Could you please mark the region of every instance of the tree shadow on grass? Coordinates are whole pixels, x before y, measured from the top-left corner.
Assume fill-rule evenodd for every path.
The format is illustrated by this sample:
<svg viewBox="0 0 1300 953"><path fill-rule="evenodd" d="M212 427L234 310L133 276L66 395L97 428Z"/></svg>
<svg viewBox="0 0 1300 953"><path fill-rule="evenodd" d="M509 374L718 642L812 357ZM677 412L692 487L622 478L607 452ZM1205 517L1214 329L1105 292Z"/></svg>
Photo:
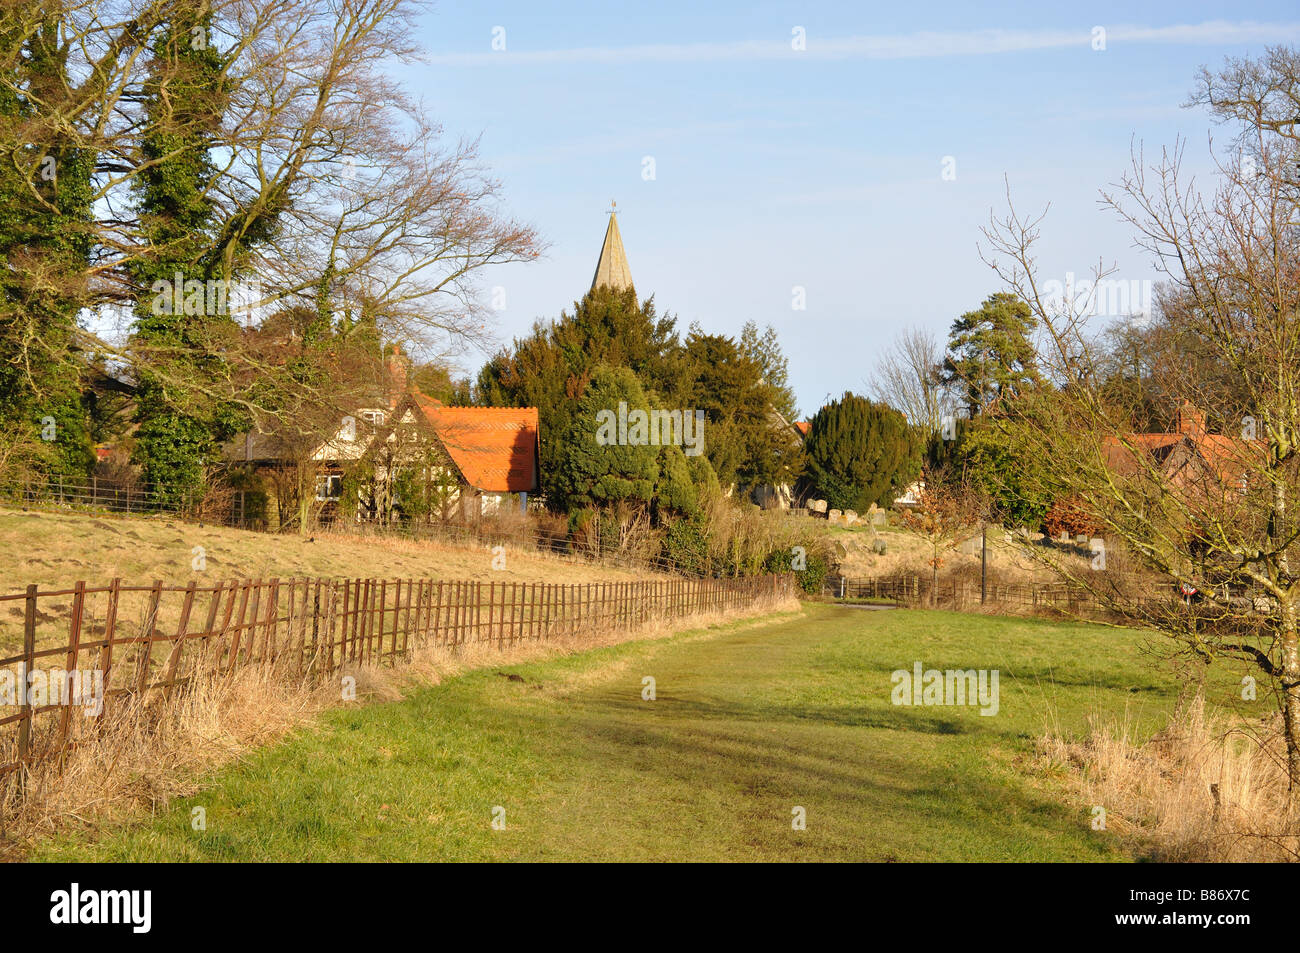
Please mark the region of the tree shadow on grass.
<svg viewBox="0 0 1300 953"><path fill-rule="evenodd" d="M865 830L885 818L892 842L883 854L871 851L863 829L820 844L831 856L883 859L885 853L927 858L966 859L992 851L992 859L1052 858L1106 859L1113 856L1110 845L1092 842L1082 833L1082 821L1065 806L994 777L988 770L971 769L969 749L946 758L941 751L919 756L906 736L920 726L830 721L832 737L819 737L808 715L787 718L780 733L751 731L754 715L744 707L695 701L666 719L642 717L623 700L591 698L546 727L544 749L556 765L574 762L596 766L580 780L588 802L593 792L605 792L591 810L618 809L637 814L628 802L696 796L695 811L703 811L703 799L729 804L736 815L772 819L799 803L824 818L858 819ZM646 786L630 793L621 779L630 775L646 777ZM1072 826L1081 834L1066 845L1059 840ZM764 841L764 850L780 852L782 844ZM888 731L860 732L864 726ZM519 729L539 731L536 723ZM962 841L980 841L982 849Z"/></svg>

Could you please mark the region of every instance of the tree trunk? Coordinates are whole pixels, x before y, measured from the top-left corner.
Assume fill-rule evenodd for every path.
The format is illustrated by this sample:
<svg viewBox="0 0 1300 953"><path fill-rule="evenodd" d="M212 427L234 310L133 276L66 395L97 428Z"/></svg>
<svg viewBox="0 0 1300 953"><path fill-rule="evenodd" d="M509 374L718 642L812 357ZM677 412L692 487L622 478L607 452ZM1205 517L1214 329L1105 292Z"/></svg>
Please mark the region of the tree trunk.
<svg viewBox="0 0 1300 953"><path fill-rule="evenodd" d="M316 472L314 466L309 470L300 470L298 484L298 534L305 537L308 533L311 504L315 493L315 476Z"/></svg>
<svg viewBox="0 0 1300 953"><path fill-rule="evenodd" d="M298 510L299 535L306 536L309 531L310 514L312 497L304 493L300 494Z"/></svg>
<svg viewBox="0 0 1300 953"><path fill-rule="evenodd" d="M1282 693L1283 725L1288 758L1288 790L1293 803L1300 803L1300 647L1297 642L1296 606L1288 591L1279 601L1281 628L1281 675L1279 679ZM1282 480L1274 480L1272 510L1272 538L1280 542L1287 529L1286 519L1288 508L1286 489ZM1291 583L1291 570L1286 549L1280 546L1278 558L1278 581L1288 589ZM1291 448L1274 445L1271 459L1280 460Z"/></svg>
<svg viewBox="0 0 1300 953"><path fill-rule="evenodd" d="M1288 788L1292 802L1300 804L1300 647L1297 640L1297 625L1295 604L1288 601L1282 605L1281 666L1280 684L1282 693L1282 708L1288 768Z"/></svg>

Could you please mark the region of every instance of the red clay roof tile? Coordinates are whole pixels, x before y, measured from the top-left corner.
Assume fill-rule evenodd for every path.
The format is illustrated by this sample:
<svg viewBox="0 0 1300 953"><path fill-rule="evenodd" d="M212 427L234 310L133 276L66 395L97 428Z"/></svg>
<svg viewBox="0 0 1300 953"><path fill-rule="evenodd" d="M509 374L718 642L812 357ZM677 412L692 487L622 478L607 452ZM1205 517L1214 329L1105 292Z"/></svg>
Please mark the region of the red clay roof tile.
<svg viewBox="0 0 1300 953"><path fill-rule="evenodd" d="M416 394L417 404L436 432L467 482L478 489L489 492L529 492L538 488L536 465L539 427L538 408L451 407L425 395Z"/></svg>

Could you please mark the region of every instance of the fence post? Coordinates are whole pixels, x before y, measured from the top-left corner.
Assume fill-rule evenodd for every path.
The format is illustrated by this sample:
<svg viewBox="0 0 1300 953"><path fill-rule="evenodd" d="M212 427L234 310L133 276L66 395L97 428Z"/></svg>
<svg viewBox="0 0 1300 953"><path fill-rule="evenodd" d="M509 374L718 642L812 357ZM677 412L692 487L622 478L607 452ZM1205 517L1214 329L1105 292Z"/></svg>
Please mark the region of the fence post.
<svg viewBox="0 0 1300 953"><path fill-rule="evenodd" d="M401 579L398 580L398 595L394 610L394 625L392 645L390 652L390 658L394 666L399 655L398 644L399 633L404 643L411 626L413 580L408 578L406 588L406 602L404 622L398 623L402 608L401 601Z"/></svg>
<svg viewBox="0 0 1300 953"><path fill-rule="evenodd" d="M60 729L60 767L62 767L65 755L70 724L72 705L72 698L62 698L62 693L71 691L71 682L66 673L76 673L84 610L85 590L85 581L79 581L75 584L74 599L69 634L69 647L65 669L65 680L60 693L63 707ZM78 674L77 681L80 687L80 678Z"/></svg>
<svg viewBox="0 0 1300 953"><path fill-rule="evenodd" d="M428 603L427 592L428 580L420 580L415 613L415 631L417 643L421 641L421 636L427 621ZM409 655L409 632L403 634L403 655Z"/></svg>
<svg viewBox="0 0 1300 953"><path fill-rule="evenodd" d="M380 585L380 594L378 614L378 633L375 643L378 648L379 663L382 663L383 655L384 628L386 608L386 580L381 580ZM400 581L398 586L396 606L400 601ZM394 625L396 625L397 617L395 608L394 615ZM374 647L371 651L371 658L374 659Z"/></svg>
<svg viewBox="0 0 1300 953"><path fill-rule="evenodd" d="M274 658L278 624L279 586L279 578L275 577L270 580L267 599L268 605L268 618L263 630L262 649L262 661L270 661Z"/></svg>
<svg viewBox="0 0 1300 953"><path fill-rule="evenodd" d="M312 599L310 667L314 667L319 652L318 645L320 617L320 585L321 581L318 576L314 582ZM306 660L308 656L304 646L301 656L300 672L309 668ZM305 643L306 635L306 628L304 624L303 638Z"/></svg>
<svg viewBox="0 0 1300 953"><path fill-rule="evenodd" d="M159 605L163 584L163 580L156 580L151 592L149 607L147 613L145 631L143 635L142 652L138 660L137 695L143 695L147 687L151 661L153 636L155 630Z"/></svg>
<svg viewBox="0 0 1300 953"><path fill-rule="evenodd" d="M196 583L192 580L187 587L178 625L176 641L166 665L164 678L167 684L165 692L169 696L173 693L174 683L182 652L196 589Z"/></svg>
<svg viewBox="0 0 1300 953"><path fill-rule="evenodd" d="M120 592L120 578L114 578L110 584L106 609L105 631L104 635L105 645L101 663L103 684L103 700L96 720L101 723L108 708L108 698L111 688L111 678L115 633Z"/></svg>
<svg viewBox="0 0 1300 953"><path fill-rule="evenodd" d="M440 579L437 584L437 592L434 609L432 635L432 640L434 645L439 645L439 635L441 628L441 619L443 608L443 581Z"/></svg>
<svg viewBox="0 0 1300 953"><path fill-rule="evenodd" d="M341 617L337 612L338 602L338 581L330 580L326 595L327 614L326 636L326 674L332 674L335 668L334 658L335 636L336 630L340 631L340 637L346 621L347 591L345 579L344 592L344 613Z"/></svg>
<svg viewBox="0 0 1300 953"><path fill-rule="evenodd" d="M232 673L236 667L248 605L249 590L252 585L252 581L246 581L240 585L238 617L233 629L233 637L230 645L228 671ZM233 602L229 608L233 609ZM222 626L224 630L228 626ZM224 632L222 641L224 642Z"/></svg>
<svg viewBox="0 0 1300 953"><path fill-rule="evenodd" d="M549 633L551 621L551 603L553 596L553 591L554 587L548 584L543 584L543 623L542 638L549 638Z"/></svg>
<svg viewBox="0 0 1300 953"><path fill-rule="evenodd" d="M20 792L25 783L23 763L30 755L32 715L28 688L30 671L34 664L35 644L35 621L38 586L30 583L26 588L23 651L24 658L20 681L21 701L17 754L19 766L19 778Z"/></svg>
<svg viewBox="0 0 1300 953"><path fill-rule="evenodd" d="M474 614L473 633L475 642L482 641L482 634L481 630L482 620L482 601L481 582L475 582L474 587Z"/></svg>

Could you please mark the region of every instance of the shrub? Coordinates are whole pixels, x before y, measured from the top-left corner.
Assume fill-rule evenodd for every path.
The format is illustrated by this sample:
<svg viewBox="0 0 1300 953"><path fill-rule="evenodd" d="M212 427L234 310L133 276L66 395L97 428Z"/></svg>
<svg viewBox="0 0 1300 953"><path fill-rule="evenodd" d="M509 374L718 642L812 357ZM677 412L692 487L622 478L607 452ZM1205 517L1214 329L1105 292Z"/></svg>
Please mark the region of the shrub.
<svg viewBox="0 0 1300 953"><path fill-rule="evenodd" d="M1049 537L1056 538L1064 534L1072 538L1082 535L1090 537L1100 534L1100 528L1097 522L1088 514L1081 501L1074 498L1063 498L1054 501L1043 519L1043 528Z"/></svg>
<svg viewBox="0 0 1300 953"><path fill-rule="evenodd" d="M682 572L702 574L706 572L709 564L709 541L707 524L702 517L696 516L688 518L680 518L673 521L668 525L662 542L661 557L675 569Z"/></svg>

